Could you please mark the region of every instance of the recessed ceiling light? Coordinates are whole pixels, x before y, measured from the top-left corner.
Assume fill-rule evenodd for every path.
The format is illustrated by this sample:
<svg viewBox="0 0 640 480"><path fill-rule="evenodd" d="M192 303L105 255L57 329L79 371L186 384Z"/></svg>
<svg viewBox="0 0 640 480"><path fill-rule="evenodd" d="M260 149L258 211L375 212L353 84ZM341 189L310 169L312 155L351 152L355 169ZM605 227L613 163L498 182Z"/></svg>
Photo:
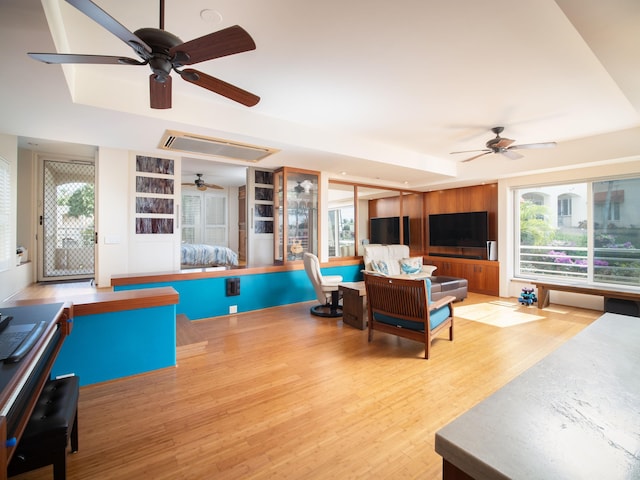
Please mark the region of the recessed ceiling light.
<svg viewBox="0 0 640 480"><path fill-rule="evenodd" d="M200 12L200 16L202 20L208 23L215 24L220 24L222 21L222 15L217 11L210 9L205 9Z"/></svg>
<svg viewBox="0 0 640 480"><path fill-rule="evenodd" d="M340 175L344 175L343 176L347 174L347 173L348 172L344 171L339 172L342 174Z"/></svg>

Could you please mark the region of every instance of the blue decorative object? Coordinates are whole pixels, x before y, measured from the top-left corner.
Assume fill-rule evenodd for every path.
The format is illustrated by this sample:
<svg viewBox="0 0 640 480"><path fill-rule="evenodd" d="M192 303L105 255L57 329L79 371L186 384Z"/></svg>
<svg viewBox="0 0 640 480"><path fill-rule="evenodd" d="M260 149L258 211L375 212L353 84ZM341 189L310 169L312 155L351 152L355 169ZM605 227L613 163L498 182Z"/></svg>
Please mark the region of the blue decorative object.
<svg viewBox="0 0 640 480"><path fill-rule="evenodd" d="M414 274L418 273L422 271L422 257L414 257L410 258L405 258L400 261L400 266L402 273L407 274Z"/></svg>
<svg viewBox="0 0 640 480"><path fill-rule="evenodd" d="M389 269L385 261L381 260L377 260L379 261L372 261L371 264L374 270L375 271L383 275L389 275Z"/></svg>
<svg viewBox="0 0 640 480"><path fill-rule="evenodd" d="M529 306L536 302L537 302L537 298L534 292L534 288L526 288L526 287L522 289L522 292L518 300L520 304L524 305Z"/></svg>

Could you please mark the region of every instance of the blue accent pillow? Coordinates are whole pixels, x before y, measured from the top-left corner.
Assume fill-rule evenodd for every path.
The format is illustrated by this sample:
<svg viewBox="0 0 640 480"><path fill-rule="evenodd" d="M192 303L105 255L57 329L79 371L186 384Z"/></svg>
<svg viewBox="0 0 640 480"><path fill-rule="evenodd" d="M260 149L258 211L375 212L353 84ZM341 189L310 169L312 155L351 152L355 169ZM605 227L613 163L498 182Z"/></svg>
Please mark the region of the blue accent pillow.
<svg viewBox="0 0 640 480"><path fill-rule="evenodd" d="M381 260L377 261L373 260L371 263L372 267L374 271L383 275L389 275L389 271L386 262L385 262Z"/></svg>
<svg viewBox="0 0 640 480"><path fill-rule="evenodd" d="M422 257L412 257L410 258L403 258L400 262L400 266L402 274L414 274L418 273L422 271L423 262L422 261Z"/></svg>

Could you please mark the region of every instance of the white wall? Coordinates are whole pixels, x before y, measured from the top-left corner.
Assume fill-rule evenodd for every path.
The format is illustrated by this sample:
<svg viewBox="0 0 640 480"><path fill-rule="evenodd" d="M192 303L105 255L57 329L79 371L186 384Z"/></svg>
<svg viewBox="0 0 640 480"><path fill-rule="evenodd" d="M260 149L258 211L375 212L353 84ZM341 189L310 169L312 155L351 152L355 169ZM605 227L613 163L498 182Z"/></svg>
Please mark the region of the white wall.
<svg viewBox="0 0 640 480"><path fill-rule="evenodd" d="M17 140L16 136L0 134L0 155L9 162L11 178L11 206L9 223L12 227L10 234L10 251L15 253L17 242L17 188L18 184L17 175L18 171ZM32 282L32 264L28 263L17 266L15 260L9 262L9 269L0 272L0 300L5 300L10 296L24 288Z"/></svg>
<svg viewBox="0 0 640 480"><path fill-rule="evenodd" d="M35 192L36 184L36 158L32 151L20 150L18 154L17 213L17 232L16 237L17 241L17 245L27 248L28 260L34 260L37 247L36 239L38 218L37 213ZM33 271L35 275L35 267Z"/></svg>
<svg viewBox="0 0 640 480"><path fill-rule="evenodd" d="M96 230L98 234L98 243L96 265L96 284L100 287L109 287L112 275L127 273L129 254L130 205L131 189L129 175L129 151L112 149L100 147L98 153L98 158L96 163L97 173L96 196Z"/></svg>
<svg viewBox="0 0 640 480"><path fill-rule="evenodd" d="M500 297L519 297L522 287L531 286L529 282L514 279L515 250L514 215L515 207L512 189L547 183L587 181L622 175L632 175L637 176L640 171L640 155L638 160L626 163L604 163L600 166L569 170L526 176L509 178L498 181L498 247L500 266ZM602 298L595 296L575 294L564 292L551 292L551 302L566 305L570 305L602 310L603 306Z"/></svg>
<svg viewBox="0 0 640 480"><path fill-rule="evenodd" d="M115 275L167 272L179 269L179 254L180 232L176 227L174 234L148 235L137 235L135 229L135 156L142 153L100 147L98 157L98 182L96 192L96 202L98 242L98 250L96 266L96 281L99 287L107 287L111 285L110 280ZM175 198L180 199L180 159L175 159L176 183ZM178 208L180 201L175 201L176 211L173 225L178 225L177 219L179 215Z"/></svg>

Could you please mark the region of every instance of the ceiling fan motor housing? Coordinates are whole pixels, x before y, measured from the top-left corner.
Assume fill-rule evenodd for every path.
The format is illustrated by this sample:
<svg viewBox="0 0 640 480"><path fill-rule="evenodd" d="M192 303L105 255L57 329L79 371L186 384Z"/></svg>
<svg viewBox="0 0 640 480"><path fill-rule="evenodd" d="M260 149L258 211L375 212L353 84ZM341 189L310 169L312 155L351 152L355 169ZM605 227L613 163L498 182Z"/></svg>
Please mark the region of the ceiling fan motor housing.
<svg viewBox="0 0 640 480"><path fill-rule="evenodd" d="M182 44L182 40L178 37L167 31L154 28L140 28L133 33L146 43L152 49L152 53L148 55L149 64L156 77L156 81L165 82L173 67L172 60L168 51L173 47Z"/></svg>

